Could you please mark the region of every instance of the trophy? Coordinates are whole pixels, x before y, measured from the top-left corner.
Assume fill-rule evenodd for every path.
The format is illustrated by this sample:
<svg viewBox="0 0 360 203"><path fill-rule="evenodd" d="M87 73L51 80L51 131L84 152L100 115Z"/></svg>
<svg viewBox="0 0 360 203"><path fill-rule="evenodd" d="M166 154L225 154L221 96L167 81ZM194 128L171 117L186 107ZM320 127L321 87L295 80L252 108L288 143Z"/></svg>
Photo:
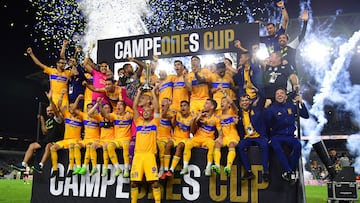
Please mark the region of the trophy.
<svg viewBox="0 0 360 203"><path fill-rule="evenodd" d="M142 91L151 91L152 89L152 87L150 85L150 63L146 63L145 70L145 82L143 86L142 87Z"/></svg>

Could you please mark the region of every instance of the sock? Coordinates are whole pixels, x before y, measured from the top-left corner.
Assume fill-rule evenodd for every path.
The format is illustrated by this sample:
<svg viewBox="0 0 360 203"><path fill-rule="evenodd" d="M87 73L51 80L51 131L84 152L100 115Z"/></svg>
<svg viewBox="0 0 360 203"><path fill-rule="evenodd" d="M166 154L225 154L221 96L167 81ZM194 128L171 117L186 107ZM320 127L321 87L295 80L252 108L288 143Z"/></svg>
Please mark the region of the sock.
<svg viewBox="0 0 360 203"><path fill-rule="evenodd" d="M169 167L171 155L164 155L164 170L167 171L169 170Z"/></svg>
<svg viewBox="0 0 360 203"><path fill-rule="evenodd" d="M227 166L230 167L231 167L236 156L235 148L229 148L229 151L227 157Z"/></svg>
<svg viewBox="0 0 360 203"><path fill-rule="evenodd" d="M22 162L22 166L27 167L27 163L26 162Z"/></svg>
<svg viewBox="0 0 360 203"><path fill-rule="evenodd" d="M43 163L40 162L39 164L41 169L42 167L43 169Z"/></svg>
<svg viewBox="0 0 360 203"><path fill-rule="evenodd" d="M81 156L80 147L81 146L77 145L74 147L74 151L75 163L77 167L80 167L81 165Z"/></svg>
<svg viewBox="0 0 360 203"><path fill-rule="evenodd" d="M74 162L74 147L69 147L68 152L69 150L69 170L73 170Z"/></svg>
<svg viewBox="0 0 360 203"><path fill-rule="evenodd" d="M129 160L129 142L124 142L123 145L123 156L124 164L129 166L130 161Z"/></svg>
<svg viewBox="0 0 360 203"><path fill-rule="evenodd" d="M206 168L207 168L211 167L212 163L213 162L207 162Z"/></svg>
<svg viewBox="0 0 360 203"><path fill-rule="evenodd" d="M165 143L163 142L159 142L157 143L159 151L158 157L159 155L160 167L164 167L164 157L165 147Z"/></svg>
<svg viewBox="0 0 360 203"><path fill-rule="evenodd" d="M97 154L96 149L90 148L90 156L92 164L92 167L96 167L97 163Z"/></svg>
<svg viewBox="0 0 360 203"><path fill-rule="evenodd" d="M156 187L158 188L152 188L153 192L153 196L155 201L155 203L160 203L161 201L161 192L160 187Z"/></svg>
<svg viewBox="0 0 360 203"><path fill-rule="evenodd" d="M124 164L124 170L129 170L129 164Z"/></svg>
<svg viewBox="0 0 360 203"><path fill-rule="evenodd" d="M50 152L51 154L52 168L54 171L57 170L58 170L58 165L57 167L58 161L58 155L56 150L51 150Z"/></svg>
<svg viewBox="0 0 360 203"><path fill-rule="evenodd" d="M138 197L138 195L139 191L138 193L138 187L133 188L132 186L131 191L131 203L137 203Z"/></svg>
<svg viewBox="0 0 360 203"><path fill-rule="evenodd" d="M220 148L215 148L214 155L214 161L215 165L220 165L221 153Z"/></svg>
<svg viewBox="0 0 360 203"><path fill-rule="evenodd" d="M109 159L109 155L107 149L103 149L103 160L104 164L103 162L103 167L107 169L108 167Z"/></svg>
<svg viewBox="0 0 360 203"><path fill-rule="evenodd" d="M185 162L184 160L183 164L183 168L187 168L188 166L188 162Z"/></svg>
<svg viewBox="0 0 360 203"><path fill-rule="evenodd" d="M177 165L180 160L180 157L176 156L173 156L172 162L170 170L173 172L174 172L174 168L175 169Z"/></svg>
<svg viewBox="0 0 360 203"><path fill-rule="evenodd" d="M207 156L207 162L213 163L214 155L215 142L211 142L207 144L208 151Z"/></svg>
<svg viewBox="0 0 360 203"><path fill-rule="evenodd" d="M90 159L90 146L87 146L86 149L84 157L84 161L83 165L84 167L88 166Z"/></svg>
<svg viewBox="0 0 360 203"><path fill-rule="evenodd" d="M186 141L183 155L183 159L184 163L187 162L189 162L191 157L192 142L191 144L191 142L187 142Z"/></svg>
<svg viewBox="0 0 360 203"><path fill-rule="evenodd" d="M107 147L107 149L108 155L110 159L113 164L113 165L117 165L119 163L118 160L116 153L116 145L114 144L109 144Z"/></svg>

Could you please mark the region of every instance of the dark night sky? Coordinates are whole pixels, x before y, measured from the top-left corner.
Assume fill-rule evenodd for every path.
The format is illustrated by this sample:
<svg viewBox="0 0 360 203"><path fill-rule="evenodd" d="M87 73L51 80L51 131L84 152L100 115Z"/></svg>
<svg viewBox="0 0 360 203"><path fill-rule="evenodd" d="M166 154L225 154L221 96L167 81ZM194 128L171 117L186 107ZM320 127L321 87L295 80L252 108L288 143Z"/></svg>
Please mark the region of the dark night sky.
<svg viewBox="0 0 360 203"><path fill-rule="evenodd" d="M36 117L39 99L45 101L43 92L45 89L39 84L26 78L26 76L40 71L40 69L34 65L30 58L24 54L28 46L34 46L33 41L30 35L32 32L35 17L34 10L28 1L3 0L0 4L1 26L1 51L2 71L0 75L1 99L1 112L0 137L6 137L10 136L17 137L36 138ZM313 0L311 4L314 16L327 16L334 15L337 9L342 9L342 14L358 13L359 16L360 8L360 0ZM288 0L286 5L291 18L296 18L299 10L298 1L292 0ZM41 52L40 48L35 48L35 52L39 58L44 64L53 65L54 61L48 60L46 52ZM358 70L357 74L360 74Z"/></svg>

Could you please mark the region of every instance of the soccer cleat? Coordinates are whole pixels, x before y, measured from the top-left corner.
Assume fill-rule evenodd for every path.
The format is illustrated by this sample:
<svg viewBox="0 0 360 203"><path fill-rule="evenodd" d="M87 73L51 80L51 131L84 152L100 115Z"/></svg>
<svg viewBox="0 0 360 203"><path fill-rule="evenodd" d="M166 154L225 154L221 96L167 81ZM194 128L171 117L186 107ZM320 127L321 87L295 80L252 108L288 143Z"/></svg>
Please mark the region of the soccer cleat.
<svg viewBox="0 0 360 203"><path fill-rule="evenodd" d="M82 168L81 167L77 167L79 168L76 168L74 172L71 174L76 175L81 174L79 173Z"/></svg>
<svg viewBox="0 0 360 203"><path fill-rule="evenodd" d="M220 173L220 167L216 165L212 165L211 167L212 171L213 171L217 174L219 175Z"/></svg>
<svg viewBox="0 0 360 203"><path fill-rule="evenodd" d="M10 168L20 171L24 172L26 169L25 165L24 167L21 163L19 164L11 165Z"/></svg>
<svg viewBox="0 0 360 203"><path fill-rule="evenodd" d="M84 175L86 174L87 170L87 168L85 167L81 167L77 174Z"/></svg>
<svg viewBox="0 0 360 203"><path fill-rule="evenodd" d="M107 176L108 172L108 169L103 169L101 176L103 177Z"/></svg>
<svg viewBox="0 0 360 203"><path fill-rule="evenodd" d="M211 176L211 170L212 172L211 167L211 166L207 167L205 169L205 176Z"/></svg>
<svg viewBox="0 0 360 203"><path fill-rule="evenodd" d="M282 174L282 178L285 180L290 182L291 181L291 177L292 173L290 172L285 172Z"/></svg>
<svg viewBox="0 0 360 203"><path fill-rule="evenodd" d="M255 175L250 171L246 171L244 175L241 179L242 180L249 180L255 178Z"/></svg>
<svg viewBox="0 0 360 203"><path fill-rule="evenodd" d="M231 173L231 167L226 166L225 168L224 166L224 171L227 177L229 177Z"/></svg>
<svg viewBox="0 0 360 203"><path fill-rule="evenodd" d="M72 176L74 172L73 170L69 170L66 176L67 177L72 177Z"/></svg>
<svg viewBox="0 0 360 203"><path fill-rule="evenodd" d="M183 175L188 174L188 168L186 168L188 167L184 168L180 171L180 175Z"/></svg>
<svg viewBox="0 0 360 203"><path fill-rule="evenodd" d="M270 178L269 173L263 173L262 176L263 181L265 182L269 182L269 176Z"/></svg>
<svg viewBox="0 0 360 203"><path fill-rule="evenodd" d="M123 171L119 168L117 169L116 170L114 174L115 177L118 177L122 172Z"/></svg>
<svg viewBox="0 0 360 203"><path fill-rule="evenodd" d="M166 177L166 172L162 173L160 177L158 178L162 180L166 179L167 175Z"/></svg>
<svg viewBox="0 0 360 203"><path fill-rule="evenodd" d="M128 178L129 176L129 170L128 169L124 169L123 176L123 178Z"/></svg>
<svg viewBox="0 0 360 203"><path fill-rule="evenodd" d="M40 164L36 165L31 167L33 171L38 172L36 173L42 174L43 170Z"/></svg>
<svg viewBox="0 0 360 203"><path fill-rule="evenodd" d="M173 176L173 172L170 170L168 171L164 174L168 177L172 177Z"/></svg>
<svg viewBox="0 0 360 203"><path fill-rule="evenodd" d="M90 176L92 176L98 172L98 171L97 167L93 167L89 175Z"/></svg>
<svg viewBox="0 0 360 203"><path fill-rule="evenodd" d="M59 176L59 171L57 170L53 170L55 171L52 171L50 178L56 177L57 179Z"/></svg>

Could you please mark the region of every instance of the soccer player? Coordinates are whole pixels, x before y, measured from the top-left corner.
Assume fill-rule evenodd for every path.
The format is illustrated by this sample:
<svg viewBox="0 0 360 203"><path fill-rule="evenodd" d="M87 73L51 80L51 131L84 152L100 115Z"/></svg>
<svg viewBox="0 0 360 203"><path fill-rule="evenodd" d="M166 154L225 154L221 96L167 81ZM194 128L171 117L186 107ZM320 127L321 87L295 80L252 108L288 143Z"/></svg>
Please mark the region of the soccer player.
<svg viewBox="0 0 360 203"><path fill-rule="evenodd" d="M183 154L185 144L190 138L190 133L192 124L194 119L190 112L190 103L184 99L180 104L180 111L176 113L176 114L172 119L172 125L174 129L172 140L171 138L166 145L164 156L164 172L160 178L160 179L164 179L173 175L175 169ZM170 170L169 167L171 156L171 149L176 146L176 151L172 159Z"/></svg>
<svg viewBox="0 0 360 203"><path fill-rule="evenodd" d="M66 64L66 60L63 58L59 58L56 63L56 68L51 68L45 65L37 58L33 52L32 48L29 47L27 50L28 55L32 58L33 62L42 69L45 73L49 75L50 84L50 88L52 91L52 98L55 104L58 105L58 101L60 97L62 90L64 89L68 90L68 81L70 78L71 74L69 71L65 71L64 69ZM62 102L61 106L68 106L68 94L64 94ZM60 106L57 107L60 108Z"/></svg>
<svg viewBox="0 0 360 203"><path fill-rule="evenodd" d="M213 99L219 104L221 104L222 98L225 97L224 92L229 96L233 96L234 82L232 78L229 74L226 74L226 67L224 62L222 62L216 64L216 73L211 75L211 87L212 85L211 91L213 95ZM221 109L220 108L220 105L218 105L217 110ZM234 99L236 98L231 98Z"/></svg>
<svg viewBox="0 0 360 203"><path fill-rule="evenodd" d="M83 166L81 167L77 167L73 173L75 176L75 174L79 174L84 175L87 171L90 160L90 153L91 149L90 148L92 144L100 141L100 129L99 124L101 120L101 116L100 115L97 111L96 109L97 105L96 106L91 103L87 104L86 112L84 115L83 126L84 124L84 137L82 141L76 144L75 143L75 148L81 148L86 147L86 151L85 152ZM80 159L82 158L77 156L82 154L75 154L75 159ZM96 165L92 165L92 167L96 167Z"/></svg>
<svg viewBox="0 0 360 203"><path fill-rule="evenodd" d="M48 118L46 121L42 115L38 115L38 118L40 121L42 133L46 136L39 142L34 142L30 144L26 152L23 160L21 164L11 165L11 168L21 171L25 171L28 166L28 162L32 157L35 150L41 149L45 149L41 162L37 165L32 166L33 170L39 173L42 173L42 169L44 164L49 157L50 153L50 147L54 144L52 143L63 139L64 133L64 123L61 117L57 108L54 104L52 100L52 94L51 90L48 92L46 92L50 105L46 109L46 113Z"/></svg>
<svg viewBox="0 0 360 203"><path fill-rule="evenodd" d="M177 75L172 75L173 88L172 101L171 109L175 109L176 111L180 111L180 103L183 101L189 101L189 90L192 90L186 84L187 78L187 74L184 67L183 63L179 60L175 60L174 63L174 67L176 74Z"/></svg>
<svg viewBox="0 0 360 203"><path fill-rule="evenodd" d="M222 90L225 96L221 101L221 109L220 120L222 132L222 136L219 136L215 141L214 161L214 165L212 166L212 170L218 174L220 174L221 147L228 146L227 164L224 168L224 171L228 177L231 173L231 167L236 155L235 148L240 140L236 127L238 122L238 109L233 101L229 96L226 91Z"/></svg>
<svg viewBox="0 0 360 203"><path fill-rule="evenodd" d="M179 174L183 175L188 173L188 164L190 160L191 156L191 149L194 147L205 147L208 149L207 158L207 162L205 172L205 176L211 176L211 166L213 162L214 149L215 145L215 132L217 131L219 137L223 136L222 133L220 121L219 117L216 116L215 111L217 104L215 100L211 99L207 99L204 105L204 108L202 112L198 114L193 123L192 129L196 130L193 138L185 143L185 146L183 158L183 168Z"/></svg>
<svg viewBox="0 0 360 203"><path fill-rule="evenodd" d="M129 177L129 145L131 137L131 127L133 116L133 111L127 111L126 105L124 101L118 101L117 105L114 112L109 114L105 114L104 117L114 122L114 127L115 132L114 136L114 140L108 143L107 148L108 153L110 159L116 170L115 177L120 176L121 170L117 155L116 154L116 148L122 148L123 152L124 168L123 175L124 179Z"/></svg>
<svg viewBox="0 0 360 203"><path fill-rule="evenodd" d="M69 170L67 176L70 177L73 172L74 160L75 156L74 145L80 141L81 141L81 131L83 124L82 124L84 116L83 112L78 109L77 104L79 100L84 95L79 95L75 103L71 103L69 106L69 111L64 108L61 109L61 112L64 118L65 124L65 128L64 139L57 142L50 148L52 163L52 167L53 173L52 171L51 177L56 177L59 175L58 170L58 158L57 151L66 147L69 151ZM58 104L61 104L63 95L68 91L65 88L59 98ZM81 160L77 160L79 168L81 164Z"/></svg>
<svg viewBox="0 0 360 203"><path fill-rule="evenodd" d="M132 165L131 172L131 202L136 203L138 198L138 188L139 182L143 181L143 177L145 174L146 181L151 183L153 192L154 199L156 203L161 203L161 191L159 186L157 168L156 157L156 153L157 149L156 142L157 131L160 120L159 107L158 100L155 93L155 88L151 90L152 96L152 101L153 109L147 107L144 109L143 116L140 116L139 112L135 110L138 108L139 99L141 95L141 88L138 89L137 95L135 99L133 108L134 110L134 121L136 125L136 140L134 158Z"/></svg>
<svg viewBox="0 0 360 203"><path fill-rule="evenodd" d="M160 76L158 81L159 83L158 93L159 103L161 103L162 102L164 98L168 98L170 101L173 97L173 87L172 76L170 75L168 76L165 70L160 70L159 72L159 76ZM160 110L162 110L162 106L161 105Z"/></svg>
<svg viewBox="0 0 360 203"><path fill-rule="evenodd" d="M191 64L192 72L188 74L187 79L187 85L191 91L190 102L190 109L193 114L196 114L200 112L204 106L204 105L209 97L210 99L209 92L209 84L207 83L211 82L210 77L211 73L209 69L201 68L200 58L197 56L192 56L191 59Z"/></svg>
<svg viewBox="0 0 360 203"><path fill-rule="evenodd" d="M266 119L269 126L271 126L270 133L270 146L274 151L284 170L282 177L291 183L295 183L295 171L301 152L301 144L299 139L295 138L294 133L296 129L295 124L297 116L300 116L304 118L310 118L306 107L304 104L300 95L296 96L294 101L287 101L286 89L277 89L275 95L275 102L271 106L267 108L266 113ZM291 155L287 157L283 149L283 145L289 147L292 151ZM297 107L300 110L297 113ZM299 107L295 106L300 105Z"/></svg>
<svg viewBox="0 0 360 203"><path fill-rule="evenodd" d="M269 154L266 130L265 117L263 111L263 101L262 97L258 97L258 101L252 102L249 95L245 94L240 97L240 104L239 121L238 125L239 133L244 136L239 143L237 147L238 152L242 163L246 171L241 179L246 180L252 179L256 176L251 172L251 166L246 153L248 147L255 145L259 146L262 155L262 159L263 171L262 177L265 182L269 182L269 167L268 158Z"/></svg>
<svg viewBox="0 0 360 203"><path fill-rule="evenodd" d="M161 177L164 172L164 168L165 164L168 165L169 161L169 156L166 157L166 160L164 160L164 155L167 144L172 137L172 128L171 121L173 116L174 116L172 112L169 111L171 103L170 99L168 98L163 98L161 102L161 115L160 123L158 127L157 142L157 146L159 150L158 156L159 156L160 163L159 172L159 177Z"/></svg>
<svg viewBox="0 0 360 203"><path fill-rule="evenodd" d="M97 163L97 149L102 147L103 151L103 165L101 177L102 176L104 177L107 176L108 170L109 157L108 153L107 148L108 143L112 142L114 138L114 125L113 121L106 118L105 115L110 114L112 110L111 111L111 106L108 102L102 105L103 101L103 98L99 98L98 97L97 102L95 105L100 108L101 116L101 120L99 124L100 128L100 142L93 142L90 148L90 155L91 161L93 166L89 176L92 176L98 172ZM121 173L121 168L114 173Z"/></svg>

